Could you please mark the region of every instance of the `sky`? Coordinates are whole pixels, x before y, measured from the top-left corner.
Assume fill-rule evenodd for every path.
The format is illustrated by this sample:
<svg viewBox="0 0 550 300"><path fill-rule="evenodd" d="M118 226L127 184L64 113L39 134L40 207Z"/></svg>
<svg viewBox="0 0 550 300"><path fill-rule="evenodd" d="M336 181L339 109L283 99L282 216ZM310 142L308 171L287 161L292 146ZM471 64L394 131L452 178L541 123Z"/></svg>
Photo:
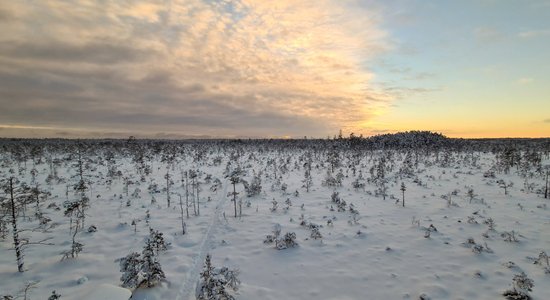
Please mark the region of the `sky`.
<svg viewBox="0 0 550 300"><path fill-rule="evenodd" d="M113 0L29 1L3 1L0 10L0 137L124 138L130 136L153 138L236 137L328 137L341 131L364 136L410 130L431 130L452 137L550 137L550 0L383 0L317 0L311 1L217 0L131 1Z"/></svg>

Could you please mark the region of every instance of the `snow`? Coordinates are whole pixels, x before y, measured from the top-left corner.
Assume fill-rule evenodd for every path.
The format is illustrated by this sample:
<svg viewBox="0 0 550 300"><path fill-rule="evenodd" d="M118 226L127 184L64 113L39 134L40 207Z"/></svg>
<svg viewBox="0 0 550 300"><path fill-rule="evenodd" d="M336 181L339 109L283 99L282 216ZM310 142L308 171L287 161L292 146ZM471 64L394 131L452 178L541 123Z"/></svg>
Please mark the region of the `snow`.
<svg viewBox="0 0 550 300"><path fill-rule="evenodd" d="M131 292L127 289L116 286L109 284L100 284L99 286L93 287L89 294L88 294L81 300L103 300L107 299L112 300L128 300L131 296Z"/></svg>
<svg viewBox="0 0 550 300"><path fill-rule="evenodd" d="M248 162L245 155L239 158L249 173L244 177L250 182L252 171L262 171L262 194L247 199L242 184L237 184L240 199L250 202L250 208L243 204L243 216L234 219L231 197L232 186L223 174L229 155L223 156L222 165L211 165L212 155L208 155L208 162L198 163L189 157L177 163L170 171L173 179L171 208L167 207L165 190L155 194L156 203L152 204L147 187L153 181L162 189L165 185L166 164L157 157L148 162L154 172L141 183L134 164L126 157L116 157L117 168L134 181L126 195L122 178L115 179L111 186L105 183L107 166L91 162L84 174L92 183L90 208L86 211L85 228L96 225L98 231L77 233L77 240L85 245L78 257L61 261L61 252L70 249L69 218L63 216L63 201L77 198L71 190L66 197L66 185L75 183L76 169L69 163L62 163L57 172L68 182L49 185L44 181L49 172L48 163L37 164L39 185L52 193L40 208L57 225L45 233L26 231L20 235L35 241L49 236L54 246L32 245L25 250L25 272L18 273L10 234L0 242L0 294L17 294L27 281L40 282L30 293L30 299L44 299L55 289L65 299L129 299L131 291L121 287L118 260L133 251L140 252L149 233L145 212L149 210L151 227L163 233L170 247L158 257L168 280L153 288L140 288L134 291L131 299L193 299L206 254L211 253L213 266L239 268L241 284L235 296L240 299L417 299L423 294L432 299L498 299L505 290L511 288L513 275L523 271L536 282L531 295L535 299L550 299L550 275L527 257L537 257L541 251L550 252L550 212L544 207L550 203L538 193L521 191L525 180L513 172L497 174L497 178L486 178L482 176L496 161L492 154L475 153L481 157L477 167L458 161L450 167L421 164L415 172L425 186L414 183L412 178L400 178L395 170L389 174L388 194L396 197L374 197L375 184L366 182L365 190L354 190L351 185L355 178L347 167L340 168L347 176L339 188L321 186L328 165L320 166L322 160L314 161L313 184L308 194L302 186L304 168L294 169L294 162L303 152L291 149L283 158L290 157L289 171L280 175L288 187L286 193L278 189L272 190L272 169L264 162L279 155L274 152L253 152L262 160ZM178 193L185 199L185 192L181 184L181 172L194 168L221 180L222 188L215 192L209 190L210 184L202 183L200 216L185 217L188 233L182 236ZM277 223L281 225L281 233L296 232L298 247L281 250L262 242ZM359 214L358 224L349 224L350 212L331 211L331 194L335 189L347 204L353 203ZM6 178L9 167L15 170L15 176L32 185L29 172L33 164L30 159L20 176L16 164L1 166L2 175ZM300 225L302 213L305 221L321 225L322 239L310 239L310 229ZM465 243L469 238L494 252L475 253ZM367 179L373 161L364 156L358 168ZM500 233L514 230L520 242L505 242ZM515 182L507 196L497 183L497 179ZM394 201L401 198L401 181L406 183L405 207ZM20 226L29 229L38 223L20 217ZM491 217L496 223L495 231L488 232L484 221ZM471 204L466 194L470 186L478 196ZM451 197L453 205L441 198L455 190L459 192ZM432 223L438 229L425 238L425 231ZM541 176L528 180L542 186ZM271 212L273 198L278 202L278 210ZM140 188L139 199L131 195L136 187ZM288 210L284 210L286 198L293 202ZM54 202L61 210L45 208ZM508 261L513 261L518 267L506 267ZM32 215L34 207L29 205L27 214ZM467 223L472 215L477 223ZM398 167L402 159L398 157L395 162ZM137 232L131 224L136 219ZM334 225L326 225L329 218Z"/></svg>

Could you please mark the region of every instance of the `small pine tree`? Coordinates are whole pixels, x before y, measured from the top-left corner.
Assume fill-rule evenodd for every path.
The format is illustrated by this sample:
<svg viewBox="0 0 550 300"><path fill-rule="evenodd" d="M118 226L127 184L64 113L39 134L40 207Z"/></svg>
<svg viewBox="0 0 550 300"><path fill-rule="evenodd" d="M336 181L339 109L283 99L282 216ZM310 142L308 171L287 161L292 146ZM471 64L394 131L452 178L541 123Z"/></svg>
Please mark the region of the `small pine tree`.
<svg viewBox="0 0 550 300"><path fill-rule="evenodd" d="M247 195L247 197L253 197L260 194L262 190L261 179L261 173L259 174L254 173L254 175L249 185L246 181L242 181L246 191Z"/></svg>
<svg viewBox="0 0 550 300"><path fill-rule="evenodd" d="M60 294L56 294L58 293L54 290L53 290L51 295L50 296L49 298L48 296L48 300L57 300L61 298L61 295Z"/></svg>
<svg viewBox="0 0 550 300"><path fill-rule="evenodd" d="M141 255L137 252L132 252L125 257L118 260L120 267L120 271L123 273L120 279L122 282L122 287L131 288L137 288L143 280L143 275L141 269L142 262Z"/></svg>
<svg viewBox="0 0 550 300"><path fill-rule="evenodd" d="M508 195L508 189L512 187L513 186L513 182L506 183L504 180L500 180L496 182L498 183L500 188L504 189L505 196L506 195Z"/></svg>
<svg viewBox="0 0 550 300"><path fill-rule="evenodd" d="M522 272L523 273L514 275L513 282L513 289L505 291L503 294L507 299L514 300L531 300L529 293L534 286L534 282L532 279L528 278L526 274Z"/></svg>
<svg viewBox="0 0 550 300"><path fill-rule="evenodd" d="M549 196L549 190L550 184L549 186L550 171L550 167L548 166L546 166L545 178L545 182L544 197L546 200Z"/></svg>
<svg viewBox="0 0 550 300"><path fill-rule="evenodd" d="M152 287L156 285L166 278L164 273L154 251L156 246L150 239L146 243L142 253L142 257L143 257L141 269L144 275L143 279L142 284L146 285L148 288Z"/></svg>
<svg viewBox="0 0 550 300"><path fill-rule="evenodd" d="M469 188L467 194L467 195L469 198L469 203L473 202L472 201L476 196L473 188Z"/></svg>
<svg viewBox="0 0 550 300"><path fill-rule="evenodd" d="M162 251L166 251L169 244L164 240L163 233L159 232L158 230L154 230L150 227L150 234L146 242L148 242L151 244L157 255Z"/></svg>
<svg viewBox="0 0 550 300"><path fill-rule="evenodd" d="M229 288L236 292L240 283L238 276L238 270L231 270L226 267L222 267L220 270L212 266L210 254L207 254L205 261L204 268L200 275L201 279L196 291L196 299L201 300L233 300L236 298L230 294L227 288Z"/></svg>
<svg viewBox="0 0 550 300"><path fill-rule="evenodd" d="M305 171L304 175L304 179L302 180L303 184L303 188L304 186L306 188L306 192L309 192L311 185L312 187L313 182L311 174L311 169L310 171L309 164Z"/></svg>
<svg viewBox="0 0 550 300"><path fill-rule="evenodd" d="M155 286L166 278L155 252L157 245L153 239L147 239L143 250L141 254L137 252L133 252L123 258L118 259L120 270L123 273L121 277L122 287L133 288L145 287L149 288Z"/></svg>
<svg viewBox="0 0 550 300"><path fill-rule="evenodd" d="M295 241L296 239L296 234L293 232L287 232L283 237L276 240L276 248L279 250L296 247L299 244Z"/></svg>
<svg viewBox="0 0 550 300"><path fill-rule="evenodd" d="M402 182L401 185L400 189L402 192L402 206L405 207L405 195L406 187L404 182Z"/></svg>

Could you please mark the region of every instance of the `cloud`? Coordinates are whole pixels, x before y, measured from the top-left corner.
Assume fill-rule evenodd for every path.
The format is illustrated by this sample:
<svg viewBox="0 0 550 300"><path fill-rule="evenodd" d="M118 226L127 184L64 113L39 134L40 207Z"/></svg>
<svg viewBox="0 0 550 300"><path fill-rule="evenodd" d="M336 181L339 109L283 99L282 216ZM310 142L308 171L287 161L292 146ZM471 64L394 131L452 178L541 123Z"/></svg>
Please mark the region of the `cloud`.
<svg viewBox="0 0 550 300"><path fill-rule="evenodd" d="M543 120L544 123L550 123L550 118Z"/></svg>
<svg viewBox="0 0 550 300"><path fill-rule="evenodd" d="M123 132L138 131L144 134L230 136L307 135L324 136L342 127L355 127L369 119L383 103L391 101L391 97L371 86L372 73L365 67L370 60L389 49L386 33L380 29L378 16L352 2L313 0L300 1L282 0L275 3L257 0L223 1L102 1L98 3L81 0L74 2L44 1L34 2L12 1L3 6L0 16L3 28L0 44L0 117L5 124L23 124L36 127L57 127L47 132L66 136L72 127L102 132Z"/></svg>
<svg viewBox="0 0 550 300"><path fill-rule="evenodd" d="M386 96L393 99L408 99L415 96L431 93L438 92L444 88L439 87L435 88L413 87L394 86L390 85L383 85L383 90Z"/></svg>
<svg viewBox="0 0 550 300"><path fill-rule="evenodd" d="M18 60L32 60L53 62L72 63L107 64L130 62L135 62L147 58L147 54L152 55L153 53L146 50L132 47L128 45L120 44L116 41L113 43L102 41L93 41L83 44L71 44L60 41L50 41L42 42L25 41L21 42L3 43L0 47L0 56L7 57Z"/></svg>
<svg viewBox="0 0 550 300"><path fill-rule="evenodd" d="M550 36L550 29L546 29L544 30L537 30L523 31L519 33L518 34L519 37L524 38L534 38L541 37Z"/></svg>

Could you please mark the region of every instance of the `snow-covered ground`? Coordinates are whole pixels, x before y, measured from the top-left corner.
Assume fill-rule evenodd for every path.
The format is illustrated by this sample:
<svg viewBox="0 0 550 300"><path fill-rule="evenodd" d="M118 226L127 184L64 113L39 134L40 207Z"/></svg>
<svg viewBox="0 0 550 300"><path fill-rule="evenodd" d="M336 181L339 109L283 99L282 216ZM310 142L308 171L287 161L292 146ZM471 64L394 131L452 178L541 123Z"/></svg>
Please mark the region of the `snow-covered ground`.
<svg viewBox="0 0 550 300"><path fill-rule="evenodd" d="M78 198L72 187L78 180L75 160L60 160L55 171L65 182L47 184L44 179L53 172L46 158L34 167L39 172L33 184L31 174L34 164L32 160L16 163L4 152L1 173L3 178L13 177L51 193L39 206L54 226L46 231L22 231L19 236L34 241L50 238L51 245L29 245L24 251L25 272L18 272L9 215L5 216L9 232L0 243L0 295L18 295L27 282L37 282L28 293L28 299L46 299L54 290L65 299L91 299L106 291L116 295L121 275L118 259L133 251L141 252L150 227L163 233L170 246L158 256L167 279L155 287L134 290L132 299L193 299L206 254L211 254L213 265L240 269L241 286L234 294L237 299L430 299L499 299L504 291L512 288L513 275L525 272L534 282L532 299L550 299L550 274L545 274L544 265L533 263L542 251L550 253L550 202L534 190L544 186L544 177L537 175L527 179L527 184L534 184L534 189L527 190L524 178L517 175L515 166L508 174L496 172L496 178L484 177L484 173L495 165L494 154L473 153L477 161L469 161L462 153L453 153L446 167L436 162L436 156L422 158L409 177L399 173L405 154L394 152L385 175L387 190L386 199L376 193L378 186L370 171L382 153L370 153L351 159L349 151L339 153L339 165L334 170L333 177L341 170L344 177L340 186L334 187L322 185L330 166L324 155L313 157L311 171L313 183L308 193L303 186L306 151L290 149L284 153L255 150L237 157L213 150L197 161L189 154L179 155L169 170L173 183L170 187L171 206L167 207L166 180L167 164L155 156L144 161L153 171L142 182L135 163L128 156L115 155L113 165L122 173L108 184L108 165L102 155L90 156L83 173L91 188L86 191L91 203L86 212L84 230L74 237L85 246L78 257L62 260L61 252L71 249L70 219L64 215L63 202ZM181 171L200 170L200 216L195 216L191 205L189 218L184 217L188 233L182 235L179 195L186 201ZM235 218L231 193L234 189L225 174L238 165L248 172L242 178L251 182L254 173L261 173L262 193L248 198L241 183L236 184L239 199L243 201L242 216ZM292 232L296 234L297 247L280 250L263 241L278 223L283 233ZM38 228L34 204L29 204L24 215L19 212L18 227L25 229ZM330 197L335 192L346 202L345 211L340 211ZM322 238L312 239L310 224L318 225ZM508 242L501 234L513 231L518 242ZM356 189L352 185L360 173L365 187ZM514 183L505 194L497 180ZM210 189L216 177L222 185L215 192ZM405 183L405 208L402 203L401 182ZM158 193L147 190L151 183L158 184ZM488 230L488 218L494 220L494 230ZM126 193L124 176L132 181ZM481 253L476 253L469 239L473 239ZM466 192L471 188L475 191L472 201ZM86 232L91 225L97 226L97 232ZM0 196L6 202L10 195L2 192ZM358 213L354 221L350 203ZM273 210L273 200L277 201L277 209ZM222 162L212 163L217 156ZM210 174L213 180L204 180ZM58 153L57 158L67 157Z"/></svg>

